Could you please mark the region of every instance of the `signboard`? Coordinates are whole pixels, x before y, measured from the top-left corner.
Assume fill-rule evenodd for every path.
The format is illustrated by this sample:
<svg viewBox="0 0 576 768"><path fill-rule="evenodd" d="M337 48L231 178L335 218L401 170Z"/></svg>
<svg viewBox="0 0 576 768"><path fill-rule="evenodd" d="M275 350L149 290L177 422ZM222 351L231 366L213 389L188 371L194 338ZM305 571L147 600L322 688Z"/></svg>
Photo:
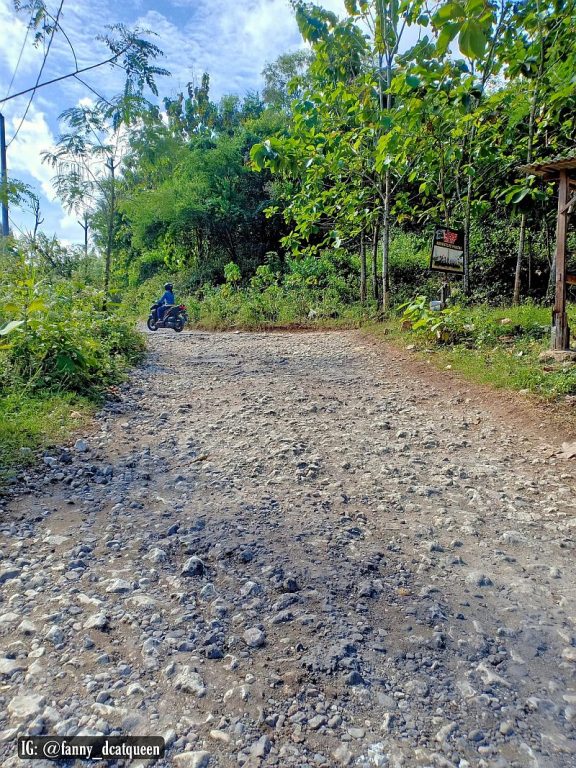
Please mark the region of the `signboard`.
<svg viewBox="0 0 576 768"><path fill-rule="evenodd" d="M441 226L437 226L434 231L433 245L430 266L430 270L462 274L464 273L464 260L463 256L464 248L464 232L461 230L455 230Z"/></svg>

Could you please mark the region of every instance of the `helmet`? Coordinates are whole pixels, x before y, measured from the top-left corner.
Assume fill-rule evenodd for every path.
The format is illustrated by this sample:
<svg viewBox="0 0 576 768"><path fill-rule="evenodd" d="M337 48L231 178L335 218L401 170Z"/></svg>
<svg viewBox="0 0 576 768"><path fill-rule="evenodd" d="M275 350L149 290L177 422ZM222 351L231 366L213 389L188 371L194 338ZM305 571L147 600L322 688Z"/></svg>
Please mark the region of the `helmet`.
<svg viewBox="0 0 576 768"><path fill-rule="evenodd" d="M164 287L164 290L172 291L173 289L173 284L171 283L166 283Z"/></svg>

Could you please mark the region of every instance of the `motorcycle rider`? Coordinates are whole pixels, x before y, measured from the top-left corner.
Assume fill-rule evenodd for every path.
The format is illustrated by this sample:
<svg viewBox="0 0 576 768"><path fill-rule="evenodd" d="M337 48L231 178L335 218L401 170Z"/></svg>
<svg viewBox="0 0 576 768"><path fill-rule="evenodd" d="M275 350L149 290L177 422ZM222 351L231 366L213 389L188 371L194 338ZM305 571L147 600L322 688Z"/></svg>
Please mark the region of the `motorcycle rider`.
<svg viewBox="0 0 576 768"><path fill-rule="evenodd" d="M169 307L175 305L175 296L173 290L173 283L166 283L164 287L164 293L157 303L158 303L158 317L161 321Z"/></svg>

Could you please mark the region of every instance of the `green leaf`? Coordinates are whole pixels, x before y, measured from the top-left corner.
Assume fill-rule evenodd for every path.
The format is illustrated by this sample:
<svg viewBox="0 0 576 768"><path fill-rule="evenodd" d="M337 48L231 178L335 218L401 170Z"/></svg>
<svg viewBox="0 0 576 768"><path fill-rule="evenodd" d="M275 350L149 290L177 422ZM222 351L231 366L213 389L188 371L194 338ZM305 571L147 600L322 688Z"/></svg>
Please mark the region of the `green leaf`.
<svg viewBox="0 0 576 768"><path fill-rule="evenodd" d="M446 53L452 41L458 32L459 25L455 23L447 23L442 29L438 38L437 45L437 51L440 56Z"/></svg>
<svg viewBox="0 0 576 768"><path fill-rule="evenodd" d="M417 76L409 74L406 78L406 82L409 87L414 88L418 88L420 85L420 80Z"/></svg>
<svg viewBox="0 0 576 768"><path fill-rule="evenodd" d="M45 311L48 307L42 299L35 299L28 305L27 310L29 313L34 312L40 312Z"/></svg>
<svg viewBox="0 0 576 768"><path fill-rule="evenodd" d="M512 197L510 202L513 204L517 204L526 198L530 194L531 190L529 188L525 188L520 190Z"/></svg>
<svg viewBox="0 0 576 768"><path fill-rule="evenodd" d="M459 3L450 2L440 8L435 15L435 21L449 21L455 19L464 17L466 13L464 6Z"/></svg>
<svg viewBox="0 0 576 768"><path fill-rule="evenodd" d="M484 54L486 46L486 38L482 27L477 21L471 20L466 20L461 28L458 41L460 50L466 57L473 60L482 58Z"/></svg>

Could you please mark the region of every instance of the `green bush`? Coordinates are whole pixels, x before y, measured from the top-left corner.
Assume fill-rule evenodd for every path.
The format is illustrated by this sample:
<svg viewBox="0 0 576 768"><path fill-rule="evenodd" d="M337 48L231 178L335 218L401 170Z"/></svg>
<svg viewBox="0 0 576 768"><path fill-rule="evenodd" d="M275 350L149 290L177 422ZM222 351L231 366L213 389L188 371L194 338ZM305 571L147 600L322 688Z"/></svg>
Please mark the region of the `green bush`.
<svg viewBox="0 0 576 768"><path fill-rule="evenodd" d="M20 325L11 333L0 351L0 392L22 387L28 391L41 390L53 390L83 393L99 390L120 380L127 366L136 361L144 350L143 337L136 332L132 322L110 304L106 312L102 311L103 297L101 293L87 286L69 280L52 283L23 262L17 268L3 275L0 282L0 327L11 321L20 321Z"/></svg>

